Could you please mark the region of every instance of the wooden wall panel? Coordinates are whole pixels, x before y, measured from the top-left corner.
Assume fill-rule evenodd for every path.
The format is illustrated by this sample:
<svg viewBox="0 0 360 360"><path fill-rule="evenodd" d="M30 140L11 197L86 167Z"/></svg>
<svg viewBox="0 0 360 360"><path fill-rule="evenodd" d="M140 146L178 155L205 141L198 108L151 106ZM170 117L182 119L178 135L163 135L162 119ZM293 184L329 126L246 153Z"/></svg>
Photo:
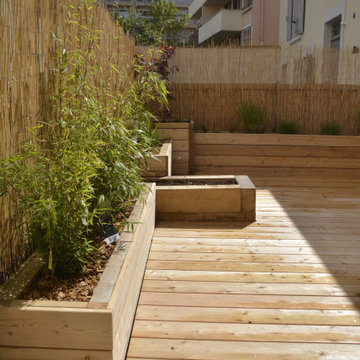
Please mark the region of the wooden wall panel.
<svg viewBox="0 0 360 360"><path fill-rule="evenodd" d="M172 175L186 175L191 173L191 164L192 136L192 123L188 122L174 122L172 123L160 123L159 128L161 132L164 139L171 138L173 143L172 166Z"/></svg>
<svg viewBox="0 0 360 360"><path fill-rule="evenodd" d="M296 174L329 176L340 175L345 176L360 175L360 137L354 136L327 136L305 135L251 134L204 134L196 133L194 137L194 174L239 174L256 175L260 174L288 176Z"/></svg>

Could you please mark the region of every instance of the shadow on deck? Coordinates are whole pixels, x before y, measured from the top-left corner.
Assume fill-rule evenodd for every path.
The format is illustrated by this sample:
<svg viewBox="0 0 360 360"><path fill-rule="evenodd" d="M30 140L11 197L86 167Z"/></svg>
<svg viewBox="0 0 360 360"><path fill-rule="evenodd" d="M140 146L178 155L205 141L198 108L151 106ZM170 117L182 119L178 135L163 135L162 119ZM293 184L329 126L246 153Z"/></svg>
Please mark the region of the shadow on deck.
<svg viewBox="0 0 360 360"><path fill-rule="evenodd" d="M160 224L155 231L128 354L128 359L303 359L360 359L360 353L360 222L360 179L320 179L274 178L253 178L257 189L257 222L252 224L213 225L176 223Z"/></svg>

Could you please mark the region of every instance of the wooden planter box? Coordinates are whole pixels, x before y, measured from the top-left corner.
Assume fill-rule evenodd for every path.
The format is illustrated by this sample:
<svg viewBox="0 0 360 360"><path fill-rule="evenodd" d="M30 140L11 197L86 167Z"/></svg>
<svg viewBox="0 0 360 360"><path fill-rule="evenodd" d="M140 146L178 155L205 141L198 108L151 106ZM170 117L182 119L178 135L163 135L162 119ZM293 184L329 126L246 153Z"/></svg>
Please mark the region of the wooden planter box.
<svg viewBox="0 0 360 360"><path fill-rule="evenodd" d="M278 176L296 176L300 178L306 176L333 178L335 176L359 177L360 173L360 136L297 135L277 134L198 133L197 133L194 136L194 174L222 174L245 174L258 177Z"/></svg>
<svg viewBox="0 0 360 360"><path fill-rule="evenodd" d="M147 164L142 163L142 168L144 172L144 177L149 179L167 176L172 176L172 141L173 140L169 139L164 141L158 154L154 155L147 160Z"/></svg>
<svg viewBox="0 0 360 360"><path fill-rule="evenodd" d="M158 127L164 139L172 139L173 143L172 174L177 175L187 175L191 173L191 159L192 137L193 132L192 129L192 123L188 121L189 122L169 122L159 123Z"/></svg>
<svg viewBox="0 0 360 360"><path fill-rule="evenodd" d="M156 195L156 221L255 221L256 217L255 212L256 188L247 176L183 176L181 177L173 177L160 179L157 186ZM170 180L170 183L179 180L191 181L192 185L166 185ZM222 181L226 184L214 184Z"/></svg>
<svg viewBox="0 0 360 360"><path fill-rule="evenodd" d="M103 275L89 303L77 302L39 301L13 301L0 304L0 360L11 359L49 359L120 360L125 358L126 352L144 273L148 254L154 229L155 209L155 187L153 183L150 188L142 198L138 200L129 220L133 222L132 229L124 231L106 267Z"/></svg>

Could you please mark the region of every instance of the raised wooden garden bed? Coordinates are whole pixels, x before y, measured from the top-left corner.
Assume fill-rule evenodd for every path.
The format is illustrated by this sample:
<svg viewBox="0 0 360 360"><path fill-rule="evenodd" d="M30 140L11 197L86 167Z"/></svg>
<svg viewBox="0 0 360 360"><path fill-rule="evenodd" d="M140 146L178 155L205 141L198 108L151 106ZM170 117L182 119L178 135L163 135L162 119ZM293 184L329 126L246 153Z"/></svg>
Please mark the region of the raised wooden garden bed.
<svg viewBox="0 0 360 360"><path fill-rule="evenodd" d="M246 174L250 176L296 176L300 177L309 176L331 178L335 176L358 177L360 173L360 136L297 135L275 134L200 133L195 133L194 138L194 162L193 173L198 174Z"/></svg>
<svg viewBox="0 0 360 360"><path fill-rule="evenodd" d="M169 139L164 141L158 153L153 155L152 157L148 158L146 165L143 162L142 166L144 173L145 178L149 179L167 176L172 176L172 141L173 140Z"/></svg>
<svg viewBox="0 0 360 360"><path fill-rule="evenodd" d="M182 122L169 122L159 123L158 127L164 139L172 139L173 143L172 173L172 174L177 175L187 175L191 173L192 169L191 170L192 136L193 133L192 128L192 123L188 121Z"/></svg>
<svg viewBox="0 0 360 360"><path fill-rule="evenodd" d="M157 184L156 199L156 221L250 221L255 221L256 217L255 212L256 191L255 187L251 181L247 176L183 176L179 177L171 177L160 179Z"/></svg>
<svg viewBox="0 0 360 360"><path fill-rule="evenodd" d="M3 301L0 305L0 359L63 359L70 360L75 359L102 360L113 359L120 360L125 358L127 348L144 273L147 258L154 229L155 217L155 187L153 183L150 188L142 198L138 200L130 217L133 226L122 233L119 241L90 302L26 301L17 300L11 301Z"/></svg>

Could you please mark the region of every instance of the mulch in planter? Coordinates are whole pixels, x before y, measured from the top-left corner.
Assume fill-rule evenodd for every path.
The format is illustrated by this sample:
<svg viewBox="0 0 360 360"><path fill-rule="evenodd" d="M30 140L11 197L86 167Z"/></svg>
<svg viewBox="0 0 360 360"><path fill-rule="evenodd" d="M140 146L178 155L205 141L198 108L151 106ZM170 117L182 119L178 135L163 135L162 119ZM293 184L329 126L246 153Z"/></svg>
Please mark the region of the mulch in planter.
<svg viewBox="0 0 360 360"><path fill-rule="evenodd" d="M91 235L92 245L99 250L92 254L92 260L86 265L83 273L75 278L63 279L59 279L52 275L48 270L44 270L36 280L28 291L20 297L25 300L45 300L68 301L81 301L88 302L92 296L93 292L101 277L107 263L112 254L115 247L115 243L111 244L106 244L100 233ZM117 215L115 225L120 231L125 225L125 219ZM126 219L131 213L135 200L125 211Z"/></svg>

